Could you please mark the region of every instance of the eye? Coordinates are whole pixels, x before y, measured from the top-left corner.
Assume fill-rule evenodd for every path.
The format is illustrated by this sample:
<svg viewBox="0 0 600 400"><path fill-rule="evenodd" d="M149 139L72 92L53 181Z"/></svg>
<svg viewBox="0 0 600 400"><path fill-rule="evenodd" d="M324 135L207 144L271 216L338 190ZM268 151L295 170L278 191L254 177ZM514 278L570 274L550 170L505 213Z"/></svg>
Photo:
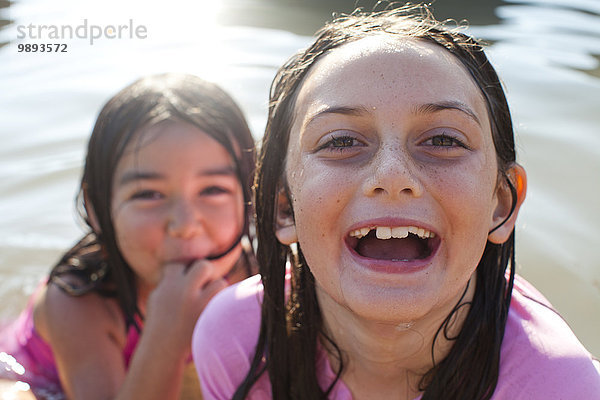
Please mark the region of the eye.
<svg viewBox="0 0 600 400"><path fill-rule="evenodd" d="M138 200L158 200L164 198L163 194L155 190L142 190L135 192L131 197L131 199Z"/></svg>
<svg viewBox="0 0 600 400"><path fill-rule="evenodd" d="M467 149L469 148L462 141L455 137L447 134L445 132L441 134L433 136L426 140L422 143L423 145L436 147L447 148L459 147Z"/></svg>
<svg viewBox="0 0 600 400"><path fill-rule="evenodd" d="M228 188L223 187L214 185L215 186L210 186L203 189L200 193L200 195L207 196L215 196L223 194L227 194L231 192Z"/></svg>
<svg viewBox="0 0 600 400"><path fill-rule="evenodd" d="M317 148L316 151L324 150L333 151L337 151L342 152L351 148L365 145L353 136L345 135L331 137L327 142Z"/></svg>

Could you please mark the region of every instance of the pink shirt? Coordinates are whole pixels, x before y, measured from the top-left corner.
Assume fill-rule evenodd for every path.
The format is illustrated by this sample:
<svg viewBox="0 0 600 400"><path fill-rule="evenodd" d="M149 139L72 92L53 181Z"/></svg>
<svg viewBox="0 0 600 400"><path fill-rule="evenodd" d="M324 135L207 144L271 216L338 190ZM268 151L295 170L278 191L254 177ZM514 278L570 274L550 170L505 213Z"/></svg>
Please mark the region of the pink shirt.
<svg viewBox="0 0 600 400"><path fill-rule="evenodd" d="M500 373L497 387L491 399L528 400L581 399L600 400L600 368L559 315L538 302L549 305L548 301L524 279L516 277L514 290L501 352ZM258 274L223 291L212 300L202 314L194 331L192 349L205 400L230 400L249 370L259 332L263 288ZM326 389L335 377L325 353L321 352L318 356L316 368L320 386ZM248 399L256 400L271 399L271 390L268 374L264 373L250 391ZM328 398L338 400L352 400L352 394L342 381L338 381Z"/></svg>

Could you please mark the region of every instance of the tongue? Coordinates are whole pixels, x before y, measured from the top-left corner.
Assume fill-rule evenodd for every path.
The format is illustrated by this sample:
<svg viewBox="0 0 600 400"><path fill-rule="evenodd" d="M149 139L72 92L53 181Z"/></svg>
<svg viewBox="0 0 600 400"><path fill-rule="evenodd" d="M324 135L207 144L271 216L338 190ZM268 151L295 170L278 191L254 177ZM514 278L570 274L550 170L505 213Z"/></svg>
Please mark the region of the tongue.
<svg viewBox="0 0 600 400"><path fill-rule="evenodd" d="M378 239L369 235L359 241L356 251L362 256L375 259L396 260L411 260L426 257L426 240L422 240L410 234L407 238L401 239L394 238L383 240Z"/></svg>

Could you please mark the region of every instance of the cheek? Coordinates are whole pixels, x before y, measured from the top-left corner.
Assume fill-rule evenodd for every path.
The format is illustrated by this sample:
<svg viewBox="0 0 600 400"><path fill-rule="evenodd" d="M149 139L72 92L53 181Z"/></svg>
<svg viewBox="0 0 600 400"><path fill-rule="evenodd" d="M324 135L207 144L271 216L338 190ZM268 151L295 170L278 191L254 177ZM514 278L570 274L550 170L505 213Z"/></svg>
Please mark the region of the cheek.
<svg viewBox="0 0 600 400"><path fill-rule="evenodd" d="M447 247L450 257L457 257L470 264L477 265L486 243L496 203L493 195L496 183L495 173L490 172L489 168L478 164L451 171L438 171L432 179L437 182L434 194L446 220L448 228L447 237L451 238L454 245Z"/></svg>
<svg viewBox="0 0 600 400"><path fill-rule="evenodd" d="M161 238L162 225L157 217L125 208L116 213L113 217L116 238L118 246L124 254L134 251L143 251L156 250L160 242Z"/></svg>
<svg viewBox="0 0 600 400"><path fill-rule="evenodd" d="M240 190L239 195L234 196L227 203L214 207L209 207L202 211L205 215L205 222L212 240L218 243L228 243L237 238L244 228L245 214L245 210L243 197Z"/></svg>
<svg viewBox="0 0 600 400"><path fill-rule="evenodd" d="M204 240L208 240L217 245L218 246L230 246L233 241L239 236L244 227L243 220L240 219L238 214L234 212L228 212L211 216L205 223L206 231L205 229L206 235ZM200 235L198 238L201 239Z"/></svg>
<svg viewBox="0 0 600 400"><path fill-rule="evenodd" d="M288 177L294 214L298 235L300 240L311 238L323 238L334 233L335 224L332 222L336 221L345 208L347 195L352 192L351 181L336 171L316 166L303 168L301 174L292 175Z"/></svg>
<svg viewBox="0 0 600 400"><path fill-rule="evenodd" d="M474 157L466 162L449 168L437 167L427 171L428 179L430 183L430 191L436 193L442 204L446 204L455 211L463 214L467 217L474 213L483 212L487 213L494 205L494 195L497 178L497 173L494 159L490 160L487 156Z"/></svg>
<svg viewBox="0 0 600 400"><path fill-rule="evenodd" d="M489 180L484 181L476 179L470 174L465 173L455 176L446 176L439 178L440 182L439 188L437 192L442 204L453 213L458 213L469 219L472 217L475 219L482 217L481 213L487 214L487 210L491 209L493 201L493 186Z"/></svg>
<svg viewBox="0 0 600 400"><path fill-rule="evenodd" d="M342 239L343 233L341 227L345 211L354 192L351 180L340 175L335 171L328 170L315 165L312 169L308 167L304 169L304 174L298 175L296 181L290 181L290 188L298 238L299 242L308 265L320 285L328 287L337 287L339 279L338 263L342 250L343 243Z"/></svg>

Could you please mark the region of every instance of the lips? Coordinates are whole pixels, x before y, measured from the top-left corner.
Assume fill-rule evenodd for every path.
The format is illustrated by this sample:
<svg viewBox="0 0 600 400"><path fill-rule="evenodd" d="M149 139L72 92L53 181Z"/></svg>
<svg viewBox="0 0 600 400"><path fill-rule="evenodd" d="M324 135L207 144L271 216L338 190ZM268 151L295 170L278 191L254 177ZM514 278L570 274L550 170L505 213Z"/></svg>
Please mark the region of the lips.
<svg viewBox="0 0 600 400"><path fill-rule="evenodd" d="M429 259L435 252L439 246L440 242L439 236L427 228L413 225L401 226L369 225L351 230L347 236L346 241L349 248L361 258L373 260L379 260L408 263L422 261Z"/></svg>

